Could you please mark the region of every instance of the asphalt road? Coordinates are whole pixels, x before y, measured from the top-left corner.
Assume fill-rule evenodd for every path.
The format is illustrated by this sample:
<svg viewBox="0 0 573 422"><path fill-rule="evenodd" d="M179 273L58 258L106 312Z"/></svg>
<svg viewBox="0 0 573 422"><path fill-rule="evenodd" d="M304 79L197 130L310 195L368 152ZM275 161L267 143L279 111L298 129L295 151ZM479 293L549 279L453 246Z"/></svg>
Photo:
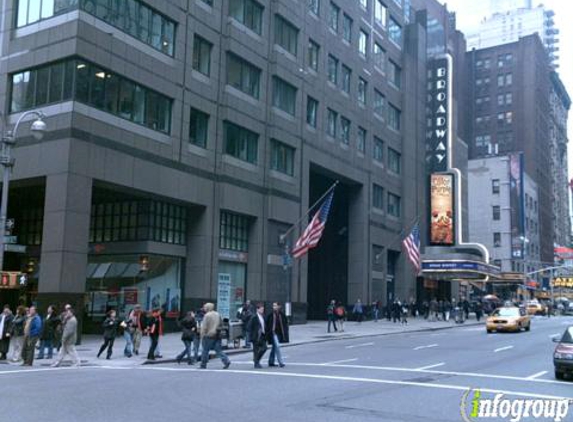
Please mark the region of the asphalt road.
<svg viewBox="0 0 573 422"><path fill-rule="evenodd" d="M327 342L282 348L287 367L254 369L249 354L235 356L229 369L223 370L220 360L212 360L207 370L197 370L193 366L172 364L143 366L135 368L116 366L84 366L80 368L55 368L37 367L26 369L9 365L0 365L0 422L64 421L176 421L190 420L213 421L303 421L322 422L377 421L400 422L433 421L437 422L462 421L460 406L468 389L480 389L484 399L501 392L509 399L544 399L573 397L573 381L558 382L553 376L551 336L562 333L567 325L573 325L572 317L547 319L535 317L529 333L486 334L484 327L463 327L435 332L414 333ZM482 418L473 420L506 421L510 418ZM564 420L573 421L573 405ZM547 419L522 418L522 421Z"/></svg>

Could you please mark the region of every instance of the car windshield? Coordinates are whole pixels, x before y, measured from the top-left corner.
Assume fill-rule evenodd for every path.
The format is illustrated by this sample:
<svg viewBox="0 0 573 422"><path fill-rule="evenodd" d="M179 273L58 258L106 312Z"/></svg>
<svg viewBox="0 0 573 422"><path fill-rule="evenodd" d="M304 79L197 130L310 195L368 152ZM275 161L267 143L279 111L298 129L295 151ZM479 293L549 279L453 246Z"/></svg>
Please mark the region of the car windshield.
<svg viewBox="0 0 573 422"><path fill-rule="evenodd" d="M517 308L500 308L502 309L497 309L492 315L492 316L501 317L508 317L519 316L519 309Z"/></svg>
<svg viewBox="0 0 573 422"><path fill-rule="evenodd" d="M567 328L562 337L561 340L562 343L568 343L573 344L573 326L568 328Z"/></svg>

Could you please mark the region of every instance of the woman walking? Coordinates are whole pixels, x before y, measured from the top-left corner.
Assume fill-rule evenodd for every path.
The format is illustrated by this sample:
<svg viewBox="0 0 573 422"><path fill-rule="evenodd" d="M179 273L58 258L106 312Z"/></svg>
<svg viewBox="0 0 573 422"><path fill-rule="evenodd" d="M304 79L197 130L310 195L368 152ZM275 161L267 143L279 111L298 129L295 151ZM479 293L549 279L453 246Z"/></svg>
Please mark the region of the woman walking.
<svg viewBox="0 0 573 422"><path fill-rule="evenodd" d="M20 305L17 309L16 314L12 321L11 335L13 348L11 360L14 362L19 362L22 358L22 353L24 345L24 331L26 319L26 314L27 310L24 306Z"/></svg>
<svg viewBox="0 0 573 422"><path fill-rule="evenodd" d="M103 352L107 347L107 354L106 359L111 359L112 351L114 342L117 332L117 327L116 310L110 310L107 317L103 323L104 332L103 336L104 338L104 342L100 348L97 357L99 358Z"/></svg>
<svg viewBox="0 0 573 422"><path fill-rule="evenodd" d="M191 348L197 334L197 323L195 319L195 315L193 311L188 311L185 317L181 320L178 323L182 330L182 334L181 339L184 344L185 348L177 357L177 363L180 364L183 359L187 356L188 358L188 364L191 365L194 363L194 359L191 353Z"/></svg>

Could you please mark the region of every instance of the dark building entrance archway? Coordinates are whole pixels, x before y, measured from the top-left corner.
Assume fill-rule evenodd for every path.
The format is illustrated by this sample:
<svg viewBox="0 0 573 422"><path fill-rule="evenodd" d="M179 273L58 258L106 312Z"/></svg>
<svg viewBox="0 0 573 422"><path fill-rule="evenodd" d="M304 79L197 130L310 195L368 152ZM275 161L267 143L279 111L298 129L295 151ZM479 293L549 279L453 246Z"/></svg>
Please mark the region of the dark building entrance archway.
<svg viewBox="0 0 573 422"><path fill-rule="evenodd" d="M340 182L336 188L329 216L322 237L318 246L310 250L308 256L308 269L307 296L308 308L307 315L308 319L326 319L326 309L330 300L334 299L346 305L348 292L348 243L349 205L348 187ZM314 204L328 189L336 181L331 177L312 171L310 172L309 204Z"/></svg>

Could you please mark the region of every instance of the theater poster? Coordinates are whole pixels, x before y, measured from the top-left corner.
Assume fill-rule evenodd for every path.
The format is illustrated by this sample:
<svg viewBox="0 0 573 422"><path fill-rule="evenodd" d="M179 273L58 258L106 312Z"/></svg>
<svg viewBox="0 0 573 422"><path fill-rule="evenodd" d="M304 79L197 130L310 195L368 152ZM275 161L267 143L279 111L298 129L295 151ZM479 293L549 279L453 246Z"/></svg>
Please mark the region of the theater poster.
<svg viewBox="0 0 573 422"><path fill-rule="evenodd" d="M430 219L430 243L433 245L439 245L450 246L455 244L454 223L454 176L451 174L431 174L430 204L431 208Z"/></svg>

